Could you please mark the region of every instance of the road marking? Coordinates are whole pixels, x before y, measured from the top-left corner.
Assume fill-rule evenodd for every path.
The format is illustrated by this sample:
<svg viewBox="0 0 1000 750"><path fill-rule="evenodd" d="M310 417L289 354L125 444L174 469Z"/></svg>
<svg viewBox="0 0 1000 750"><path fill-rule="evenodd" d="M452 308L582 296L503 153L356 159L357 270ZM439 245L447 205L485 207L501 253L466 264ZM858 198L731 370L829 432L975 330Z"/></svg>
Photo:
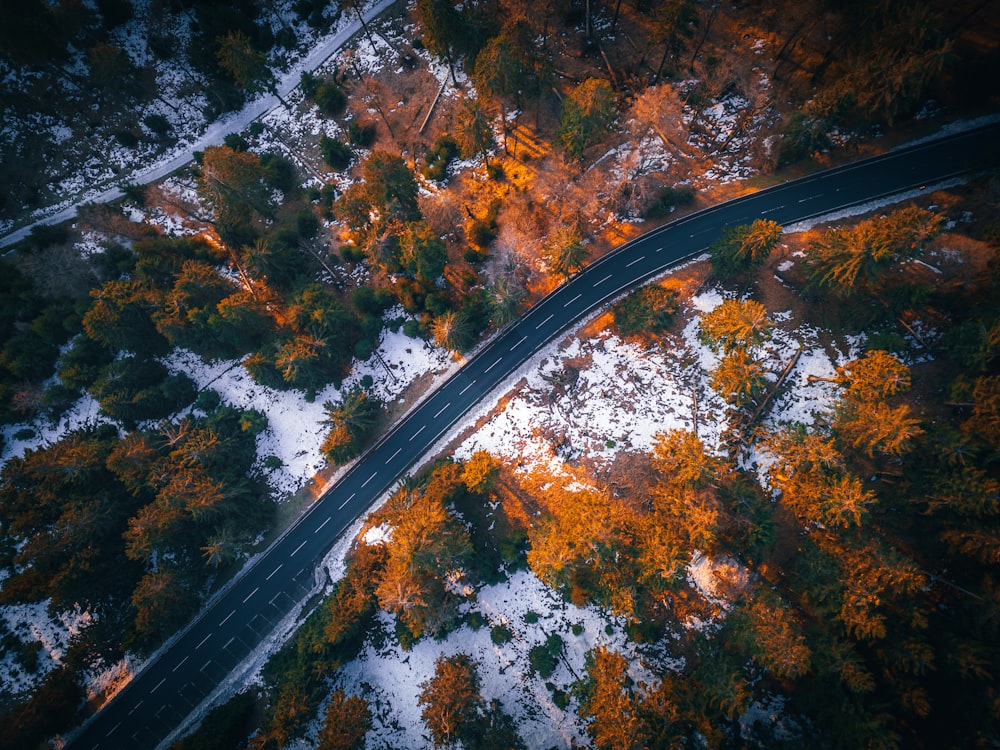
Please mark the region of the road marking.
<svg viewBox="0 0 1000 750"><path fill-rule="evenodd" d="M229 645L231 645L236 638L235 636L230 638L224 646L223 649L228 649Z"/></svg>
<svg viewBox="0 0 1000 750"><path fill-rule="evenodd" d="M293 556L298 553L297 552L301 550L304 545L306 544L306 540L302 541L291 554L291 556Z"/></svg>
<svg viewBox="0 0 1000 750"><path fill-rule="evenodd" d="M145 702L141 699L133 708L128 714L130 716L141 707L141 705Z"/></svg>
<svg viewBox="0 0 1000 750"><path fill-rule="evenodd" d="M203 638L201 642L196 646L196 650L200 649L201 646L210 638L212 634L210 633Z"/></svg>
<svg viewBox="0 0 1000 750"><path fill-rule="evenodd" d="M612 277L612 274L608 274L608 275L593 284L594 289L595 288ZM550 314L550 318L552 317Z"/></svg>
<svg viewBox="0 0 1000 750"><path fill-rule="evenodd" d="M582 297L582 293L580 293L563 305L564 308L568 307L571 304Z"/></svg>
<svg viewBox="0 0 1000 750"><path fill-rule="evenodd" d="M464 395L464 393L468 391L476 382L476 380L473 380L460 391L460 395ZM423 429L423 427L420 428Z"/></svg>
<svg viewBox="0 0 1000 750"><path fill-rule="evenodd" d="M644 255L637 258L635 259L626 264L626 267L630 267L635 264L645 259L646 255Z"/></svg>
<svg viewBox="0 0 1000 750"><path fill-rule="evenodd" d="M434 416L435 419L439 417L445 410L451 406L451 402L449 401L446 405L439 410Z"/></svg>
<svg viewBox="0 0 1000 750"><path fill-rule="evenodd" d="M206 663L200 668L199 672L204 672L205 669L212 664L212 659L210 659L206 661Z"/></svg>
<svg viewBox="0 0 1000 750"><path fill-rule="evenodd" d="M547 318L537 325L536 324L535 330L537 330L542 326L544 325L550 320L554 317L554 314L550 314Z"/></svg>
<svg viewBox="0 0 1000 750"><path fill-rule="evenodd" d="M490 371L494 367L502 361L502 357L500 358L499 358L492 364L484 370L484 374Z"/></svg>
<svg viewBox="0 0 1000 750"><path fill-rule="evenodd" d="M332 518L332 516L326 519L318 528L317 526L316 533L318 533L326 525L327 525Z"/></svg>
<svg viewBox="0 0 1000 750"><path fill-rule="evenodd" d="M409 439L412 443L413 438L414 439L425 429L426 425L422 425L418 431ZM474 384L477 381L473 381Z"/></svg>
<svg viewBox="0 0 1000 750"><path fill-rule="evenodd" d="M402 448L400 447L401 448L397 448L395 452L386 460L385 464L387 465L401 452Z"/></svg>
<svg viewBox="0 0 1000 750"><path fill-rule="evenodd" d="M341 510L355 497L357 493L355 492L356 493L352 493L350 497L349 497L340 505L338 509Z"/></svg>
<svg viewBox="0 0 1000 750"><path fill-rule="evenodd" d="M376 477L378 472L374 472L361 486L362 489Z"/></svg>
<svg viewBox="0 0 1000 750"><path fill-rule="evenodd" d="M280 570L283 565L283 563L279 563L279 565L267 576L265 580L269 580Z"/></svg>
<svg viewBox="0 0 1000 750"><path fill-rule="evenodd" d="M188 659L190 657L186 656L173 668L172 672L176 672Z"/></svg>
<svg viewBox="0 0 1000 750"><path fill-rule="evenodd" d="M219 627L222 627L236 612L234 609L230 614L226 616L226 618L221 621Z"/></svg>
<svg viewBox="0 0 1000 750"><path fill-rule="evenodd" d="M165 681L166 677L160 680L160 681L150 692L150 694L154 693Z"/></svg>
<svg viewBox="0 0 1000 750"><path fill-rule="evenodd" d="M761 215L773 212L781 209L785 207L784 205L780 205L769 209L765 209L760 211Z"/></svg>
<svg viewBox="0 0 1000 750"><path fill-rule="evenodd" d="M108 737L118 729L122 722L118 722L108 733L107 731L106 737Z"/></svg>
<svg viewBox="0 0 1000 750"><path fill-rule="evenodd" d="M256 594L259 589L258 585L243 601L244 604L251 598Z"/></svg>
<svg viewBox="0 0 1000 750"><path fill-rule="evenodd" d="M512 351L518 346L525 341L527 337L525 337L527 336L523 337L509 349Z"/></svg>
<svg viewBox="0 0 1000 750"><path fill-rule="evenodd" d="M823 196L823 192L819 194L813 195L806 198L800 199L798 201L800 204L814 199Z"/></svg>

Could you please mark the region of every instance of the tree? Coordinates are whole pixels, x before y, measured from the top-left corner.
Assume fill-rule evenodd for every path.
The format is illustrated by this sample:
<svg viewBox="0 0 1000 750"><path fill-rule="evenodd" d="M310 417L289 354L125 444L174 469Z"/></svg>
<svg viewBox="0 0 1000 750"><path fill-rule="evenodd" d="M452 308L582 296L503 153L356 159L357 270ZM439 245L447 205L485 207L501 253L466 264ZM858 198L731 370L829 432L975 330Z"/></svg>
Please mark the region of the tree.
<svg viewBox="0 0 1000 750"><path fill-rule="evenodd" d="M727 354L732 353L741 348L753 348L759 346L769 339L773 323L768 319L766 307L754 300L744 300L728 299L713 310L703 315L699 322L699 331L702 339L716 350L721 347Z"/></svg>
<svg viewBox="0 0 1000 750"><path fill-rule="evenodd" d="M471 345L473 332L470 324L465 315L460 311L449 311L434 319L431 325L431 334L434 341L437 345L455 352L463 352Z"/></svg>
<svg viewBox="0 0 1000 750"><path fill-rule="evenodd" d="M400 262L407 273L426 285L431 285L444 274L447 259L446 247L444 243L424 220L406 223L399 237Z"/></svg>
<svg viewBox="0 0 1000 750"><path fill-rule="evenodd" d="M839 297L850 298L858 295L875 300L887 288L889 270L908 260L920 257L927 242L940 232L943 225L943 216L913 206L894 211L887 215L863 221L851 228L833 228L812 241L805 263L810 282L820 288L829 290Z"/></svg>
<svg viewBox="0 0 1000 750"><path fill-rule="evenodd" d="M424 42L428 50L437 57L445 59L448 63L454 85L458 87L454 66L456 49L462 36L463 28L462 17L450 0L417 0L416 9L419 22L424 34Z"/></svg>
<svg viewBox="0 0 1000 750"><path fill-rule="evenodd" d="M471 158L477 154L483 156L485 167L489 170L489 150L495 147L495 141L490 119L478 99L465 99L462 104L458 117L456 136L459 147L464 158Z"/></svg>
<svg viewBox="0 0 1000 750"><path fill-rule="evenodd" d="M467 654L457 654L450 657L441 656L436 660L434 675L426 682L421 684L421 692L417 700L423 708L421 714L431 734L435 747L446 747L473 731L476 723L484 712L484 704L480 691L479 680L475 663Z"/></svg>
<svg viewBox="0 0 1000 750"><path fill-rule="evenodd" d="M710 374L710 385L716 391L730 404L740 409L755 403L764 391L767 384L766 369L753 353L743 347L736 347L724 356Z"/></svg>
<svg viewBox="0 0 1000 750"><path fill-rule="evenodd" d="M777 431L766 440L765 447L775 460L768 470L767 475L772 488L780 491L780 499L792 512L806 521L833 527L847 527L860 525L866 516L866 508L876 500L874 494L864 488L860 480L849 473L842 455L837 451L832 439L816 434L809 434L801 426Z"/></svg>
<svg viewBox="0 0 1000 750"><path fill-rule="evenodd" d="M258 156L249 152L235 150L227 146L210 146L204 150L198 181L200 193L206 202L213 207L220 224L227 226L236 226L246 224L254 212L266 217L271 213L270 192L265 182L265 171Z"/></svg>
<svg viewBox="0 0 1000 750"><path fill-rule="evenodd" d="M317 750L357 750L364 746L364 736L371 727L372 719L367 700L358 696L348 696L339 688L332 693L326 708L322 725L317 735Z"/></svg>
<svg viewBox="0 0 1000 750"><path fill-rule="evenodd" d="M612 308L616 328L622 336L636 336L646 333L661 334L668 328L678 308L676 293L668 290L659 284L649 284L631 293L624 299L616 303Z"/></svg>
<svg viewBox="0 0 1000 750"><path fill-rule="evenodd" d="M216 57L220 67L230 75L238 87L246 91L253 92L263 89L275 93L273 75L267 64L266 56L254 48L249 37L240 30L230 30L224 37L220 37L217 41Z"/></svg>
<svg viewBox="0 0 1000 750"><path fill-rule="evenodd" d="M570 154L579 159L588 146L598 141L610 129L616 113L614 95L609 83L602 79L588 78L574 88L563 101L559 132L560 138Z"/></svg>
<svg viewBox="0 0 1000 750"><path fill-rule="evenodd" d="M587 730L594 742L594 746L602 750L636 750L649 747L650 735L642 719L641 696L628 674L628 662L622 655L600 646L587 653L587 675L580 707L580 715L588 719Z"/></svg>
<svg viewBox="0 0 1000 750"><path fill-rule="evenodd" d="M726 228L721 236L709 249L711 256L710 261L715 272L724 277L744 275L749 279L755 271L760 268L780 241L783 228L774 221L758 219L751 224Z"/></svg>
<svg viewBox="0 0 1000 750"><path fill-rule="evenodd" d="M753 598L735 610L733 618L736 622L737 637L760 665L779 679L795 679L808 673L811 667L812 654L805 637L802 626L792 609L776 595L765 589L754 592Z"/></svg>
<svg viewBox="0 0 1000 750"><path fill-rule="evenodd" d="M368 438L378 423L382 412L382 406L378 399L367 391L359 387L354 387L345 394L338 403L328 401L324 403L326 417L321 424L331 427L321 449L328 458L337 463L344 463L358 454L364 441Z"/></svg>
<svg viewBox="0 0 1000 750"><path fill-rule="evenodd" d="M543 246L543 257L551 272L562 275L568 278L583 268L586 260L589 256L589 250L583 245L582 238L578 230L572 227L565 227L553 231L545 240Z"/></svg>

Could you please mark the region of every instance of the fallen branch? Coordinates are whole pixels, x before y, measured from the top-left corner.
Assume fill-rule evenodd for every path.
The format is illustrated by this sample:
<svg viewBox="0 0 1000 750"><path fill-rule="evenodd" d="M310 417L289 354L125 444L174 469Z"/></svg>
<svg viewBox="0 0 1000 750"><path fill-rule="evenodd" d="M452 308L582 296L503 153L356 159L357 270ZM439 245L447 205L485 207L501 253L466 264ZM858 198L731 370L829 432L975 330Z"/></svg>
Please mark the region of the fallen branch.
<svg viewBox="0 0 1000 750"><path fill-rule="evenodd" d="M440 87L418 131L419 133L423 133L435 109L436 105L440 98L447 84L447 78L445 78Z"/></svg>

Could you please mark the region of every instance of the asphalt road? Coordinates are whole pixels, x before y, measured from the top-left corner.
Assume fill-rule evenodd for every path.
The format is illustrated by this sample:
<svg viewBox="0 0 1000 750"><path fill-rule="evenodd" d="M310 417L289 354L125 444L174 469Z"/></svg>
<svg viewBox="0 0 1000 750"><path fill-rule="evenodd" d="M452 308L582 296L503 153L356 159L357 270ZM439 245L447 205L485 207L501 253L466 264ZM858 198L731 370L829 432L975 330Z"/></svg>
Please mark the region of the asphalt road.
<svg viewBox="0 0 1000 750"><path fill-rule="evenodd" d="M486 346L396 427L320 499L197 619L90 721L68 745L72 750L153 748L167 738L272 631L277 623L297 606L313 587L315 568L343 531L464 415L531 355L583 317L630 288L703 251L714 241L724 227L767 217L784 225L913 188L929 185L983 166L983 154L995 151L1000 125L992 125L782 184L681 218L630 242L598 260L540 302Z"/></svg>

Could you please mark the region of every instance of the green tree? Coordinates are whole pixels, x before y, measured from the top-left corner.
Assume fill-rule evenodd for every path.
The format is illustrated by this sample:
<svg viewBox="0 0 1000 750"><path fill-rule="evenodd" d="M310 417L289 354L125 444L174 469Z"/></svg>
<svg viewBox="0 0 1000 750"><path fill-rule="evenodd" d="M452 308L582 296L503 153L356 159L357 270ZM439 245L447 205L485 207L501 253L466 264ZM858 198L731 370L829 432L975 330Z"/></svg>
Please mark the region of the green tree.
<svg viewBox="0 0 1000 750"><path fill-rule="evenodd" d="M427 48L432 54L448 63L454 85L459 87L455 72L455 62L456 50L460 43L464 26L460 13L449 0L418 0L416 6L419 23L424 35L424 42Z"/></svg>
<svg viewBox="0 0 1000 750"><path fill-rule="evenodd" d="M358 454L364 441L369 437L377 425L382 413L382 405L376 397L360 387L354 387L342 396L341 400L336 403L328 401L323 404L327 415L322 423L330 428L321 450L329 459L337 463L344 463Z"/></svg>
<svg viewBox="0 0 1000 750"><path fill-rule="evenodd" d="M264 54L255 49L249 37L240 30L230 30L226 35L217 39L216 57L220 67L230 75L239 88L251 92L262 90L275 91L273 77Z"/></svg>
<svg viewBox="0 0 1000 750"><path fill-rule="evenodd" d="M715 272L724 277L743 275L749 280L754 272L762 266L779 242L783 228L774 221L758 219L751 224L726 228L720 238L713 243L709 250L711 256L710 261Z"/></svg>
<svg viewBox="0 0 1000 750"><path fill-rule="evenodd" d="M254 213L264 216L271 214L270 192L265 182L265 170L258 155L244 151L237 151L227 146L210 146L204 150L198 181L199 191L203 198L215 211L221 226L237 226L246 224Z"/></svg>
<svg viewBox="0 0 1000 750"><path fill-rule="evenodd" d="M624 299L616 303L612 308L616 328L623 336L638 336L646 333L659 334L664 332L669 326L678 308L677 294L658 284L649 284L631 293Z"/></svg>
<svg viewBox="0 0 1000 750"><path fill-rule="evenodd" d="M563 101L560 123L559 136L568 152L576 158L582 158L584 150L590 145L599 141L603 135L611 129L616 112L614 95L609 83L602 79L588 78L573 89Z"/></svg>

